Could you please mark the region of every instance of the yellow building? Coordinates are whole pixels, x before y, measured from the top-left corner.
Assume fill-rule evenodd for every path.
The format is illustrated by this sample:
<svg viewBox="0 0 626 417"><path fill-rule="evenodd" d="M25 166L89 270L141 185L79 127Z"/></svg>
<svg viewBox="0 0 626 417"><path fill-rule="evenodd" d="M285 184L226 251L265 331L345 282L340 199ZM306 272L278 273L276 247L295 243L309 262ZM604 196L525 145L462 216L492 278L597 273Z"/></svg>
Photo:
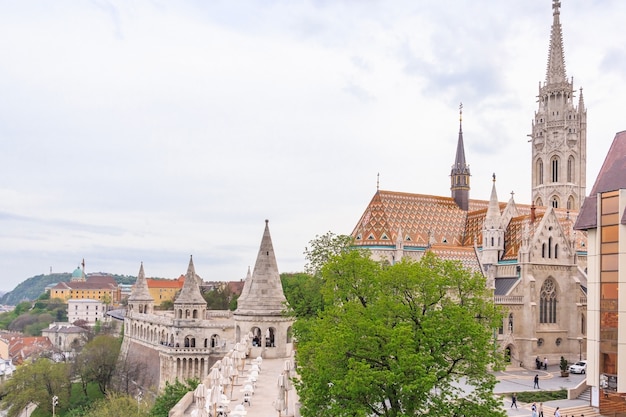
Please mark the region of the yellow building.
<svg viewBox="0 0 626 417"><path fill-rule="evenodd" d="M100 301L115 305L119 303L121 298L121 291L115 279L111 276L98 276L89 276L84 282L79 281L63 282L59 283L50 289L50 297L60 299L66 302L70 299L91 299Z"/></svg>
<svg viewBox="0 0 626 417"><path fill-rule="evenodd" d="M183 287L185 276L181 275L178 279L152 279L148 278L146 279L148 288L150 295L154 300L154 305L157 306L166 301L171 301L173 302L176 296Z"/></svg>

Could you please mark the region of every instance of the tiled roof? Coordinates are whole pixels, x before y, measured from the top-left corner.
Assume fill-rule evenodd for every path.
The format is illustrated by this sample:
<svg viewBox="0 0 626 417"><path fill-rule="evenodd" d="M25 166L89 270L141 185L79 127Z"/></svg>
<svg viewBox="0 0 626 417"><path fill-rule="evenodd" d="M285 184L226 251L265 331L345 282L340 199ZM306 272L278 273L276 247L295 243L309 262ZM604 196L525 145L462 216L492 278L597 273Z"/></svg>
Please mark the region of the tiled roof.
<svg viewBox="0 0 626 417"><path fill-rule="evenodd" d="M453 260L460 261L463 267L472 271L473 272L480 272L480 265L475 251L473 246L458 246L432 245L429 250L434 253L440 258L444 260Z"/></svg>
<svg viewBox="0 0 626 417"><path fill-rule="evenodd" d="M495 288L494 295L507 295L519 278L515 277L508 277L506 278L495 278Z"/></svg>
<svg viewBox="0 0 626 417"><path fill-rule="evenodd" d="M184 281L184 275L181 275L181 277L177 279L162 279L146 278L146 283L147 281L148 288L174 288L179 289L183 287Z"/></svg>
<svg viewBox="0 0 626 417"><path fill-rule="evenodd" d="M352 233L356 245L372 247L378 246L395 247L399 230L402 234L401 238L404 248L423 248L435 245L440 245L450 251L462 250L466 253L473 252L474 240L478 246L482 246L482 231L489 204L489 200L470 200L467 213L460 209L451 197L416 194L378 190L373 197ZM531 235L547 209L539 206L535 210L535 221L531 222L531 206L527 204L515 204L515 209L518 215L512 218L505 232L505 253L502 260L512 260L517 258L522 241L522 236L525 224L529 224ZM559 220L567 238L571 239L572 224L576 220L577 212L564 209L554 209L555 214ZM578 233L576 237L576 250L586 250L586 235ZM498 204L501 213L506 209L507 203Z"/></svg>

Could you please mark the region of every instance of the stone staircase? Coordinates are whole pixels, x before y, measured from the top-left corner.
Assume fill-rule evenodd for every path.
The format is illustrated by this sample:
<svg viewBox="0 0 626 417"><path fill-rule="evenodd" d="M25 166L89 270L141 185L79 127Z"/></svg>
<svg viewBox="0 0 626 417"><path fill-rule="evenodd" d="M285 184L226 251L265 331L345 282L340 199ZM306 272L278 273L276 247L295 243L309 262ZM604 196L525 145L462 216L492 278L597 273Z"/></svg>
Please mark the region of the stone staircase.
<svg viewBox="0 0 626 417"><path fill-rule="evenodd" d="M560 412L562 417L580 417L582 414L586 417L602 417L598 410L592 407L588 406L575 406L577 407L560 408ZM544 404L544 416L554 416L555 407L551 407Z"/></svg>
<svg viewBox="0 0 626 417"><path fill-rule="evenodd" d="M588 387L587 389L580 394L577 398L577 399L587 401L589 404L591 400L591 387Z"/></svg>

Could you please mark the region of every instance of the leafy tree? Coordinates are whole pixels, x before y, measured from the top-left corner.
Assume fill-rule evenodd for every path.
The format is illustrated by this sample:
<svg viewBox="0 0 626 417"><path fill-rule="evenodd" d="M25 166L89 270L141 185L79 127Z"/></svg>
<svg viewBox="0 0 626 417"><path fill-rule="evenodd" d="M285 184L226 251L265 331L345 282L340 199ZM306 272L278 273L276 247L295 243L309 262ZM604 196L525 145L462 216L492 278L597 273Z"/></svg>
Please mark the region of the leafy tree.
<svg viewBox="0 0 626 417"><path fill-rule="evenodd" d="M64 363L56 363L45 358L40 358L31 364L25 364L19 367L13 375L2 387L5 395L2 401L2 408L8 408L8 417L18 416L23 408L30 402L36 402L41 410L51 414L52 406L52 397L56 395L61 403L67 403L70 395L71 386L69 365Z"/></svg>
<svg viewBox="0 0 626 417"><path fill-rule="evenodd" d="M304 273L282 273L281 280L284 294L294 315L299 318L315 317L319 311L323 310L323 299L321 290L323 282L319 276L314 276Z"/></svg>
<svg viewBox="0 0 626 417"><path fill-rule="evenodd" d="M85 345L77 357L75 363L75 373L80 379L86 394L86 387L88 382L96 382L101 392L105 394L113 376L121 345L121 339L107 335L98 335Z"/></svg>
<svg viewBox="0 0 626 417"><path fill-rule="evenodd" d="M232 299L233 295L228 285L224 285L216 288L210 291L203 293L203 297L207 303L207 309L214 310L228 310Z"/></svg>
<svg viewBox="0 0 626 417"><path fill-rule="evenodd" d="M98 400L85 409L78 409L67 414L68 417L117 417L121 416L128 417L149 417L149 411L145 401L128 395L110 394L106 397Z"/></svg>
<svg viewBox="0 0 626 417"><path fill-rule="evenodd" d="M315 319L295 322L295 329L298 340L297 360L300 377L298 387L302 417L381 416L389 417L410 416L503 416L500 403L492 396L496 379L488 370L502 364L492 336L502 317L493 303L482 276L470 273L455 262L439 260L435 255L427 254L418 262L404 260L390 267L371 260L368 253L354 250L330 257L320 270L324 283L325 310ZM457 383L462 378L475 390L466 394Z"/></svg>
<svg viewBox="0 0 626 417"><path fill-rule="evenodd" d="M168 310L173 310L173 308L174 302L171 300L163 300L158 307L155 307L155 309L167 311Z"/></svg>
<svg viewBox="0 0 626 417"><path fill-rule="evenodd" d="M308 262L305 266L305 271L310 274L315 276L319 274L322 267L331 259L336 256L350 251L352 247L353 239L350 235L336 235L330 231L321 236L317 235L314 239L309 242L309 246L305 248L304 255Z"/></svg>
<svg viewBox="0 0 626 417"><path fill-rule="evenodd" d="M157 397L153 406L150 412L150 417L167 417L170 411L180 400L187 393L196 389L200 381L196 379L187 379L184 383L176 379L174 383L166 382L166 385L162 394Z"/></svg>

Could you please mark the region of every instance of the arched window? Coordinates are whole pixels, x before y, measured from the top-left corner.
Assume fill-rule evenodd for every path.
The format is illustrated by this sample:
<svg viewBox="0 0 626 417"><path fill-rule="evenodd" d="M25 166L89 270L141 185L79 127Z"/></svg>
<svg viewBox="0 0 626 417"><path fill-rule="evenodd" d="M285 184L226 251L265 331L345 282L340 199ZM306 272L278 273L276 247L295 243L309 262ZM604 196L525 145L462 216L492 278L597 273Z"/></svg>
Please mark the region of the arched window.
<svg viewBox="0 0 626 417"><path fill-rule="evenodd" d="M568 210L572 210L574 207L574 200L573 196L570 196L568 199L567 204L567 208Z"/></svg>
<svg viewBox="0 0 626 417"><path fill-rule="evenodd" d="M510 313L508 319L508 328L510 333L512 333L514 328L513 325L513 313Z"/></svg>
<svg viewBox="0 0 626 417"><path fill-rule="evenodd" d="M574 160L573 156L568 157L567 166L567 182L573 182L574 180Z"/></svg>
<svg viewBox="0 0 626 417"><path fill-rule="evenodd" d="M542 183L544 182L543 175L543 163L541 159L540 158L537 162L537 179L538 185L544 184Z"/></svg>
<svg viewBox="0 0 626 417"><path fill-rule="evenodd" d="M542 245L542 252L541 254L542 258L545 258L546 254L545 248L546 250L546 245L544 242Z"/></svg>
<svg viewBox="0 0 626 417"><path fill-rule="evenodd" d="M541 198L537 198L536 203L535 201L535 206L539 207L543 206L542 200Z"/></svg>
<svg viewBox="0 0 626 417"><path fill-rule="evenodd" d="M540 297L540 310L539 308L540 323L556 323L556 306L557 304L556 287L554 280L552 278L548 278L544 283L541 288Z"/></svg>
<svg viewBox="0 0 626 417"><path fill-rule="evenodd" d="M559 180L559 158L555 156L555 157L552 158L551 163L551 178L552 182L558 182Z"/></svg>
<svg viewBox="0 0 626 417"><path fill-rule="evenodd" d="M559 202L558 197L554 196L553 197L551 203L552 207L554 208L558 208L559 206Z"/></svg>
<svg viewBox="0 0 626 417"><path fill-rule="evenodd" d="M549 237L548 242L548 258L552 258L552 237Z"/></svg>
<svg viewBox="0 0 626 417"><path fill-rule="evenodd" d="M586 329L585 316L583 313L581 316L581 334L585 334L586 333Z"/></svg>
<svg viewBox="0 0 626 417"><path fill-rule="evenodd" d="M554 255L555 259L558 259L558 244L556 244L554 248Z"/></svg>

